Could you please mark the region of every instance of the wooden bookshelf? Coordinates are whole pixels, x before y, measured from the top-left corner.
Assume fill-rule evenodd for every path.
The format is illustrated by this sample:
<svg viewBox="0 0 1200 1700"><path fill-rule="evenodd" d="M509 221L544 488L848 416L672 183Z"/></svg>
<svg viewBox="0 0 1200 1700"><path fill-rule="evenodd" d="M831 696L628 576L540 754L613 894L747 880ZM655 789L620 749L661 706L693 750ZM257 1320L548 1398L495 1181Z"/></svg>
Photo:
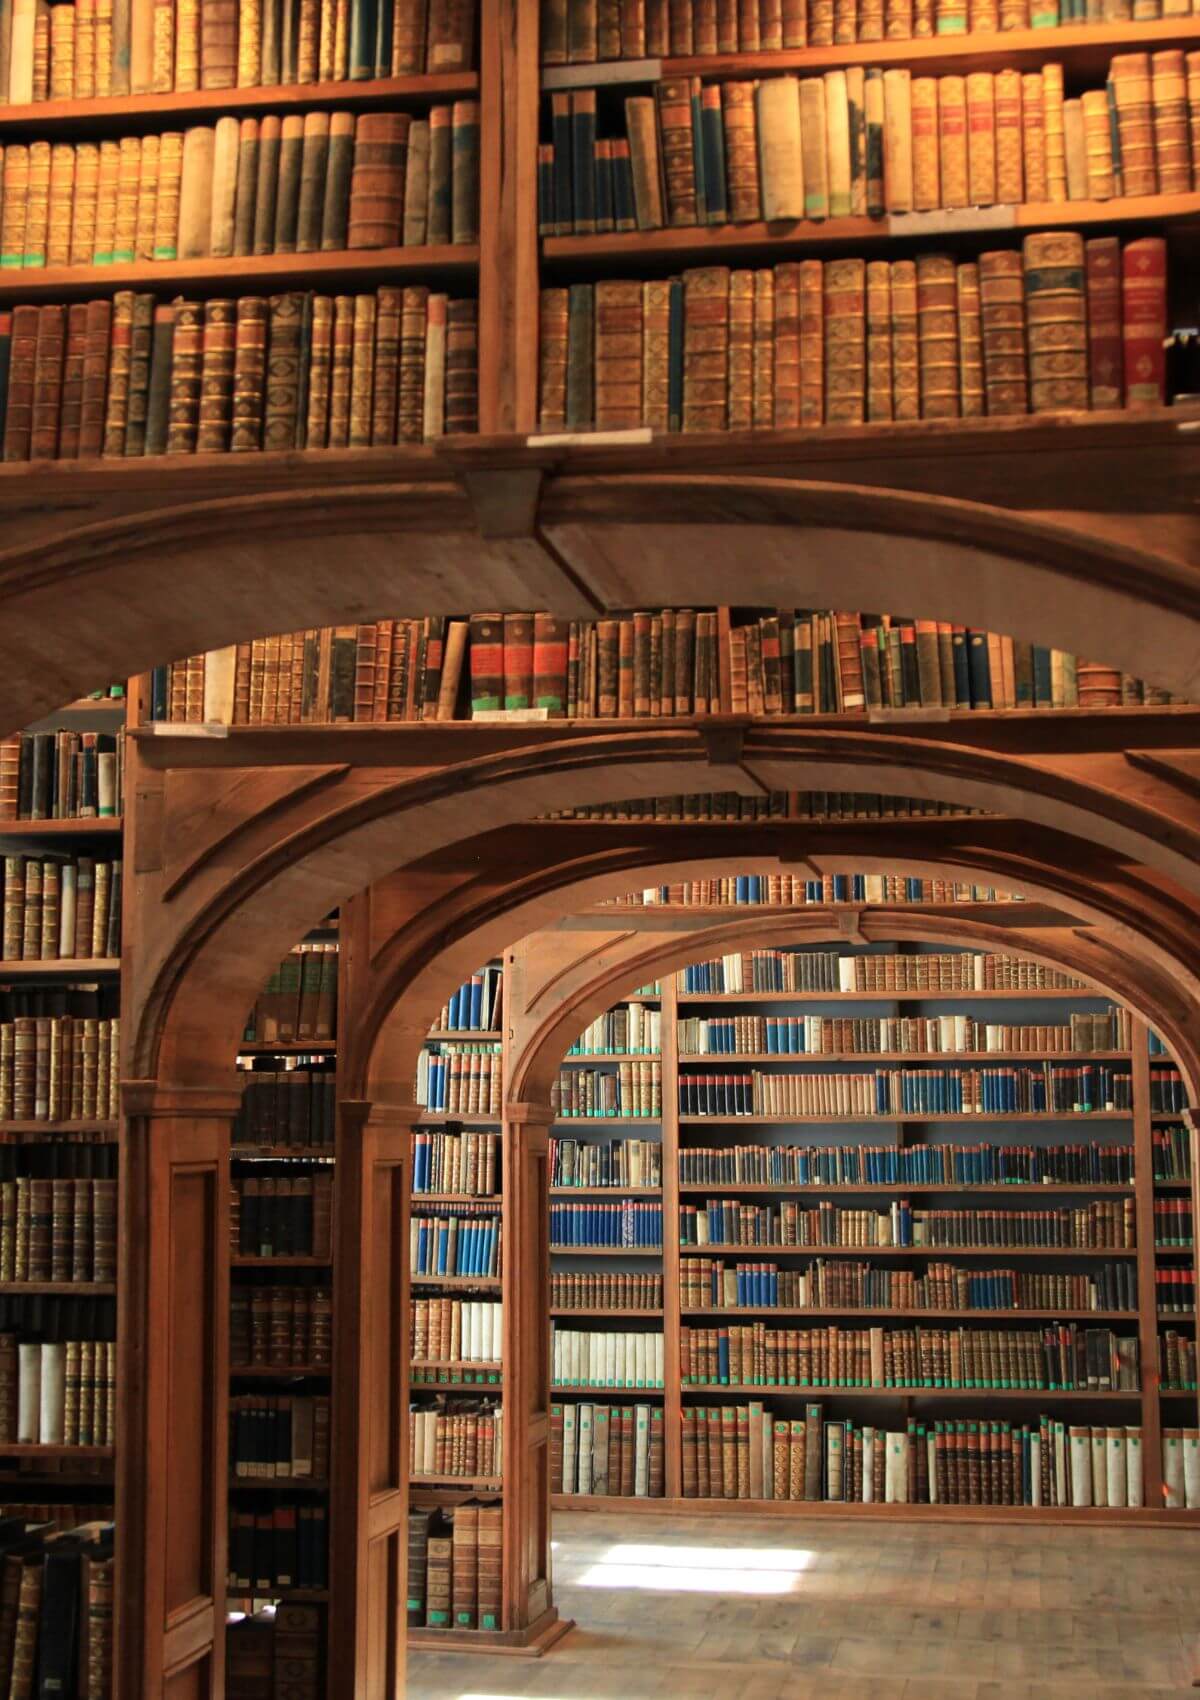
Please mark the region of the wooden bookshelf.
<svg viewBox="0 0 1200 1700"><path fill-rule="evenodd" d="M1119 1183L1010 1182L986 1183L928 1182L828 1183L819 1180L803 1184L794 1182L766 1183L722 1180L710 1182L679 1182L679 1194L710 1194L715 1191L771 1195L778 1198L788 1197L807 1198L817 1195L846 1196L954 1195L1000 1197L1016 1201L1061 1194L1079 1194L1088 1196L1129 1195L1135 1190L1133 1186Z"/></svg>
<svg viewBox="0 0 1200 1700"><path fill-rule="evenodd" d="M710 1243L703 1246L681 1245L678 1252L681 1257L703 1257L712 1253L737 1255L743 1257L753 1253L757 1260L769 1261L778 1256L790 1257L811 1255L904 1258L908 1257L983 1256L1109 1259L1137 1258L1137 1249L1060 1246L968 1245L877 1246L829 1244L781 1245L758 1244L749 1246L733 1242Z"/></svg>
<svg viewBox="0 0 1200 1700"><path fill-rule="evenodd" d="M120 1130L120 1122L115 1120L83 1118L77 1121L29 1119L0 1121L0 1135L29 1135L49 1139L68 1134L102 1134L116 1137Z"/></svg>
<svg viewBox="0 0 1200 1700"><path fill-rule="evenodd" d="M121 836L124 824L119 817L86 817L76 818L36 820L0 820L0 839L7 838L39 840L45 838L93 838L99 836Z"/></svg>
<svg viewBox="0 0 1200 1700"><path fill-rule="evenodd" d="M0 961L0 978L11 979L52 977L82 979L97 977L114 977L120 973L121 965L119 958L58 958L43 960Z"/></svg>

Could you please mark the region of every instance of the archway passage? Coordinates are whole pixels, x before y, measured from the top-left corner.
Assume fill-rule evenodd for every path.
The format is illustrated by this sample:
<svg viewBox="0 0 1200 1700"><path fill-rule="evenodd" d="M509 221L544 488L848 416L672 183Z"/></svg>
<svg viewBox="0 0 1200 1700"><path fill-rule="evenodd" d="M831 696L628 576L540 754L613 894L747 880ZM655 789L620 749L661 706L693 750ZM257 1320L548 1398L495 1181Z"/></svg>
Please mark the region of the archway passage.
<svg viewBox="0 0 1200 1700"><path fill-rule="evenodd" d="M7 527L0 596L9 685L0 689L0 723L10 729L101 684L258 633L264 606L286 609L290 626L343 623L396 614L546 607L572 616L678 598L683 560L688 597L720 601L733 581L748 602L821 606L919 605L925 614L1090 654L1186 696L1200 689L1196 520L1185 495L1196 477L1197 442L1166 419L1141 423L1109 418L1058 427L1053 458L1045 454L1043 420L965 424L953 436L906 428L902 438L868 432L774 435L769 443L684 439L628 448L580 445L549 450L501 439L393 454L323 454L306 484L293 456L255 456L255 466L198 457L176 467L168 490L152 471L131 463L94 469L54 463L0 468L0 511Z"/></svg>

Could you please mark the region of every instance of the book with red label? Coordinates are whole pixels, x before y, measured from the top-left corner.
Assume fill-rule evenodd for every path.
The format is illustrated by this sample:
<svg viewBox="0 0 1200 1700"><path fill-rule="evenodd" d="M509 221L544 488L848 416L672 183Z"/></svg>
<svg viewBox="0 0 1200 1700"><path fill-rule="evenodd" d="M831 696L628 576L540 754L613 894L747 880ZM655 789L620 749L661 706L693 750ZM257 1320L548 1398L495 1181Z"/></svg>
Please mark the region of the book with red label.
<svg viewBox="0 0 1200 1700"><path fill-rule="evenodd" d="M1120 239L1114 236L1089 239L1086 243L1085 258L1089 362L1090 403L1092 410L1122 406L1123 396L1123 369L1121 284L1122 270Z"/></svg>
<svg viewBox="0 0 1200 1700"><path fill-rule="evenodd" d="M533 655L534 695L533 706L547 709L553 718L564 717L566 710L567 680L568 620L548 613L537 613L534 618Z"/></svg>
<svg viewBox="0 0 1200 1700"><path fill-rule="evenodd" d="M1160 237L1144 237L1125 244L1122 255L1122 308L1125 404L1130 409L1152 408L1165 404L1165 344L1167 322L1166 241Z"/></svg>

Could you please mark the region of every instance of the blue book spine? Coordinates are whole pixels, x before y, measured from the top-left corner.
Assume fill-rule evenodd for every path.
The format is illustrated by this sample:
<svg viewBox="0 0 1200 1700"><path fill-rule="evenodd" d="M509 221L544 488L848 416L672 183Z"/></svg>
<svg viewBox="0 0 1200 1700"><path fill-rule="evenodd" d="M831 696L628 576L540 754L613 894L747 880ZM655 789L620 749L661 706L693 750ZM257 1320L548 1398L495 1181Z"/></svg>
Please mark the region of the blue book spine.
<svg viewBox="0 0 1200 1700"><path fill-rule="evenodd" d="M469 983L468 992L469 1002L467 1008L467 1019L465 1024L468 1029L474 1031L482 1030L483 1024L482 1015L483 993L483 984L481 978L475 978Z"/></svg>
<svg viewBox="0 0 1200 1700"><path fill-rule="evenodd" d="M728 211L725 160L725 139L719 85L710 85L700 92L700 124L701 128L706 219L709 224L724 224L728 219Z"/></svg>

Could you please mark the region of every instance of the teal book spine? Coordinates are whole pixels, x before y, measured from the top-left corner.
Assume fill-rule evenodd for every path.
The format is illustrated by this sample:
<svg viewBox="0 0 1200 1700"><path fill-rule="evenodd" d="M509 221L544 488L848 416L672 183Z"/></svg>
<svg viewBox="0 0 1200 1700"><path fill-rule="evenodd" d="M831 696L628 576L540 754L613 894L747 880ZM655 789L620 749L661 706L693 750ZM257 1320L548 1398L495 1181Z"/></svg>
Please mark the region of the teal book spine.
<svg viewBox="0 0 1200 1700"><path fill-rule="evenodd" d="M682 430L684 340L684 304L682 279L672 279L670 284L668 328L668 430L678 431Z"/></svg>
<svg viewBox="0 0 1200 1700"><path fill-rule="evenodd" d="M701 83L699 77L693 77L690 81L691 92L690 96L696 208L696 223L700 226L709 222L708 209L708 187L705 170L705 152L703 128Z"/></svg>
<svg viewBox="0 0 1200 1700"><path fill-rule="evenodd" d="M700 112L700 128L703 162L703 175L707 223L718 225L726 223L729 219L725 159L725 138L719 87L714 85L711 89L704 90Z"/></svg>
<svg viewBox="0 0 1200 1700"><path fill-rule="evenodd" d="M372 80L375 75L378 26L376 0L351 0L350 23L349 72L351 80Z"/></svg>

